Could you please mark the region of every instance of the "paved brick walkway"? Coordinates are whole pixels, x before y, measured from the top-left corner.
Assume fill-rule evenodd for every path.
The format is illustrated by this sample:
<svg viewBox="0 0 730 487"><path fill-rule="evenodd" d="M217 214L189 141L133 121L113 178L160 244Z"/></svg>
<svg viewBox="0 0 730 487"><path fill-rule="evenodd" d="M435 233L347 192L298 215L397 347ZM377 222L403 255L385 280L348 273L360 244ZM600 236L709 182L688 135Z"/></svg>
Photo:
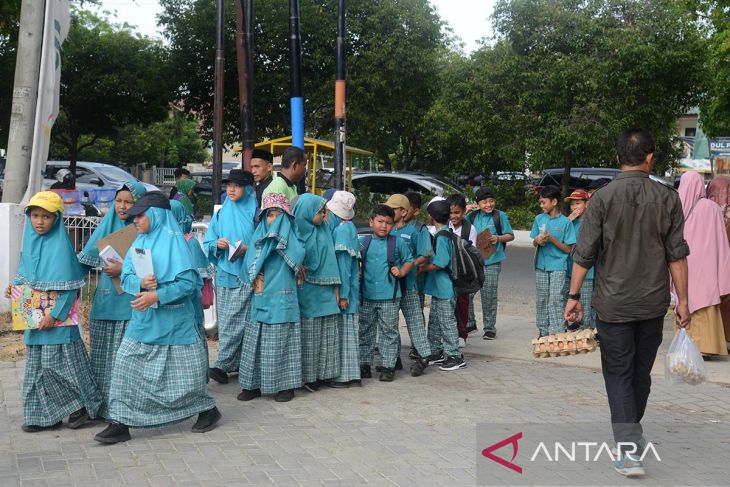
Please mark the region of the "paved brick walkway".
<svg viewBox="0 0 730 487"><path fill-rule="evenodd" d="M245 403L237 401L238 384L210 384L224 417L218 429L206 434L191 434L192 419L164 430L132 430L133 441L108 447L94 442L91 437L104 427L99 423L76 431L64 429L36 434L21 433L22 418L20 396L23 363L0 363L0 395L3 413L0 417L0 486L55 486L173 485L384 486L437 486L474 485L476 481L476 422L607 421L608 414L602 378L596 370L539 363L467 356L469 367L455 372L444 372L431 367L423 377L413 378L401 371L393 384L367 380L364 387L345 390L323 389L316 393L298 392L294 401L280 405L268 397ZM730 421L730 387L713 384L691 387L670 388L660 383L655 385L646 421L680 421L690 417L695 421ZM619 484L624 479L613 472L608 464L598 464L592 480L586 478L586 483Z"/></svg>

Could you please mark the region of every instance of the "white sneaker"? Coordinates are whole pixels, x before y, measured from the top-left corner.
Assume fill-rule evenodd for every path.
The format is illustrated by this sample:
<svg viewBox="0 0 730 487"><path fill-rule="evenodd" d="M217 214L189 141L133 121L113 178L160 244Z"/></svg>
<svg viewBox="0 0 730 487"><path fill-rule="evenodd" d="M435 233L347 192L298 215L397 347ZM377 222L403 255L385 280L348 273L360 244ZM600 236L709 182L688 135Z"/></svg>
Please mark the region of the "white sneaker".
<svg viewBox="0 0 730 487"><path fill-rule="evenodd" d="M645 475L645 471L642 463L637 457L627 454L614 462L614 468L618 473L631 478L640 477Z"/></svg>
<svg viewBox="0 0 730 487"><path fill-rule="evenodd" d="M466 340L463 338L459 338L459 343L458 348L465 348L466 344Z"/></svg>

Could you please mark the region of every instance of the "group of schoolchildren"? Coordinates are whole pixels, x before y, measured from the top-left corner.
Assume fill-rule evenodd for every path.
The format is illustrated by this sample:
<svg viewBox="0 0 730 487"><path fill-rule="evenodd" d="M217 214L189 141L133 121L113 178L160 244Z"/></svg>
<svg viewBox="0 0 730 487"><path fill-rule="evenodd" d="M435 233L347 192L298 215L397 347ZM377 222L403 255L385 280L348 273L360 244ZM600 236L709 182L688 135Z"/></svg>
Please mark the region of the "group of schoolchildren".
<svg viewBox="0 0 730 487"><path fill-rule="evenodd" d="M53 192L39 192L28 202L20 266L14 284L60 293L54 308L35 330L25 331L26 362L23 392L24 432L35 432L60 427L66 415L68 428L76 428L97 417L110 424L94 438L103 444L130 440L129 428L159 428L199 415L192 432L209 432L222 417L207 386L208 378L227 384L230 373L238 373L242 402L272 394L277 402L289 401L300 386L312 392L325 385L336 388L352 387L373 376L374 354L380 353L379 381L390 382L402 368L399 311L403 313L412 346L410 374L419 377L430 364L450 372L467 366L459 347L473 325L472 296L455 296L450 275L454 250L449 231L476 242L476 235L488 228L495 251L484 262L485 283L481 291L485 340L496 338L497 284L506 244L514 238L507 214L497 209L494 195L487 187L476 191L476 206L469 214L463 195L432 199L426 207L427 226L418 220L422 196L414 192L392 195L385 203L374 206L369 222L372 234L360 238L353 223L355 196L345 191L329 191L326 197L303 193L292 201L284 194L264 191L259 209L252 174L233 169L226 180L226 200L209 224L202 247L191 235L192 217L182 204L135 182L127 182L117 191L113 209L108 212L79 254L75 255L63 222L63 201ZM565 326L559 318L564 298L568 252L580 223L580 208L575 208L573 223L557 211L559 195L545 188L539 198L544 213L536 218L532 233L537 250L538 324L541 336ZM89 267L102 267L90 317L90 359L77 326L54 326L67 318ZM214 275L220 350L214 364L209 367L201 301L204 283ZM96 242L134 222L137 235L123 262L103 261ZM153 274L139 276L131 255L141 252L151 254ZM431 297L428 327L423 314L425 294ZM586 201L573 194L574 205Z"/></svg>

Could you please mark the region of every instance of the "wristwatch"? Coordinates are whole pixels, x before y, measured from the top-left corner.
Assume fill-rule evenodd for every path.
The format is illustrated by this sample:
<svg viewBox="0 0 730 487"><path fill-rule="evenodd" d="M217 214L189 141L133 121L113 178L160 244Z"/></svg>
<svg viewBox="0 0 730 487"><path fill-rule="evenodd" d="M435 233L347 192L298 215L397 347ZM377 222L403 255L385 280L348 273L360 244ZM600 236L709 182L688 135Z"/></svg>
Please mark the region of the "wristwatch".
<svg viewBox="0 0 730 487"><path fill-rule="evenodd" d="M573 300L579 301L581 296L580 292L575 294L568 294L568 299Z"/></svg>

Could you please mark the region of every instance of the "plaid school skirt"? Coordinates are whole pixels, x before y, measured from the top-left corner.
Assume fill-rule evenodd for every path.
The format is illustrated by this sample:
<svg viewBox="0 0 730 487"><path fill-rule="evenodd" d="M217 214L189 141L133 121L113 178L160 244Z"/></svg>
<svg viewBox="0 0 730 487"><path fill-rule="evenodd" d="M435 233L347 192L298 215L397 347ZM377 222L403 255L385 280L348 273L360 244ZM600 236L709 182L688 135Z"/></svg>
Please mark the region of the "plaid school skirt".
<svg viewBox="0 0 730 487"><path fill-rule="evenodd" d="M239 373L239 382L242 389L250 390L261 389L262 394L273 394L286 390L300 388L302 384L301 336L300 323L296 322L273 324L267 324L253 321L248 324L244 337L241 362Z"/></svg>
<svg viewBox="0 0 730 487"><path fill-rule="evenodd" d="M106 418L108 414L109 392L111 384L112 371L117 351L121 343L129 321L91 320L89 328L90 342L90 359L91 367L102 401L99 411L99 416Z"/></svg>
<svg viewBox="0 0 730 487"><path fill-rule="evenodd" d="M215 407L215 402L207 388L207 355L203 340L199 337L197 343L185 345L163 345L145 344L129 338L124 338L117 352L112 375L109 403L109 419L136 428L159 428L182 421L190 417Z"/></svg>
<svg viewBox="0 0 730 487"><path fill-rule="evenodd" d="M85 406L90 417L95 418L101 404L101 398L93 377L88 355L82 340L80 339L71 343L56 345L26 345L26 358L23 389L23 411L26 424L36 426L52 426L74 412Z"/></svg>

